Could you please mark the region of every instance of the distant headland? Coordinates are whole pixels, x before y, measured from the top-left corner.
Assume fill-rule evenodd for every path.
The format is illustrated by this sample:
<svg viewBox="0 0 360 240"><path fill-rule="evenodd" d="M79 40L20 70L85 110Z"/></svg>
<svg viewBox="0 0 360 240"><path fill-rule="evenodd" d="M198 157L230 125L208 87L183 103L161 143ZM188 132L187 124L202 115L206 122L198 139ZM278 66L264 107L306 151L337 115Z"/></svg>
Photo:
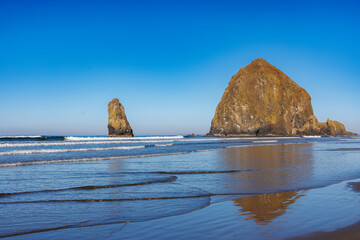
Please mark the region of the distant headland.
<svg viewBox="0 0 360 240"><path fill-rule="evenodd" d="M231 79L216 109L215 115L211 123L211 127L208 136L290 136L311 135L334 136L352 136L357 134L347 132L344 125L336 121L319 122L314 115L310 95L302 88L281 71L263 59L260 58L253 61L245 67L240 69Z"/></svg>

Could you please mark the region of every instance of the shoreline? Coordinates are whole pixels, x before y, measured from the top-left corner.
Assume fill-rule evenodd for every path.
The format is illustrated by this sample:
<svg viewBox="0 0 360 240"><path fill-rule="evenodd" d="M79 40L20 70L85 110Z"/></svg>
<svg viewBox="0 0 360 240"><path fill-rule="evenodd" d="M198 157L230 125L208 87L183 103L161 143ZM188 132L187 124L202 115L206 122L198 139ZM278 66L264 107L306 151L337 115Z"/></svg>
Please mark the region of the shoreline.
<svg viewBox="0 0 360 240"><path fill-rule="evenodd" d="M356 240L360 239L360 221L356 223L336 230L327 232L328 231L322 231L314 232L307 234L294 237L287 238L286 240L337 240L341 239L352 240Z"/></svg>
<svg viewBox="0 0 360 240"><path fill-rule="evenodd" d="M113 223L109 224L53 230L49 232L36 232L29 234L13 236L5 239L27 239L31 237L38 239L64 239L64 236L78 236L92 239L90 234L95 234L97 239L149 239L193 239L238 239L247 234L248 239L259 240L263 239L286 240L336 240L340 239L355 240L359 239L360 233L360 221L340 218L347 214L342 211L352 211L352 218L358 218L360 210L355 212L348 208L340 209L333 208L333 204L341 206L354 191L346 186L355 179L344 181L320 188L301 191L299 197L295 197L300 203L295 202L285 208L284 215L276 217L269 222L265 219L272 216L272 211L263 219L254 217L262 212L254 212L250 209L246 209L244 204L253 202L263 198L293 194L293 190L281 193L268 193L237 199L213 203L203 208L177 215L163 217L136 222ZM326 212L333 218L328 223L326 219L313 218L318 213ZM327 196L331 199L330 204L325 206L322 202L322 198ZM348 194L337 194L338 190L344 191ZM260 209L267 208L263 205L258 205ZM360 178L356 178L357 183L360 183ZM299 214L306 219L298 218ZM321 230L328 227L329 231ZM337 219L342 220L337 222L332 220ZM335 212L329 214L330 209ZM214 225L220 226L214 229ZM288 222L283 222L286 218Z"/></svg>
<svg viewBox="0 0 360 240"><path fill-rule="evenodd" d="M245 211L238 211L238 214L229 213L228 208L232 208L236 202L255 202L251 199L258 199L286 194L291 194L293 191L282 192L278 193L268 193L242 198L238 200L230 200L214 203L204 208L180 215L167 217L135 223L129 223L120 231L113 232L114 239L121 237L140 239L145 239L140 237L142 229L150 229L159 225L169 229L163 231L161 236L153 236L159 239L166 239L171 236L176 238L177 234L187 231L191 231L188 237L190 238L194 236L198 239L214 239L221 236L222 239L237 239L242 236L240 226L233 221L236 219L240 220L249 230L249 219L255 229L264 228L263 234L269 234L269 236L263 235L253 235L249 232L249 239L303 240L330 239L336 240L340 239L355 240L359 239L360 233L360 221L358 216L353 216L359 220L353 222L349 219L342 220L341 217L347 214L340 215L343 209L336 209L334 210L338 215L327 213L334 218L339 218L339 222L332 221L328 226L324 225L327 219L315 219L313 223L306 219L299 221L298 217L291 217L292 214L305 216L300 209L307 209L307 218L312 219L311 214L315 216L320 207L325 212L332 208L333 204L338 204L337 201L344 203L348 195L354 192L352 189L348 189L348 183L354 181L360 182L360 178L345 180L328 186L303 190L298 201L303 201L303 203L295 203L287 209L283 216L274 219L270 222L260 223L256 223L255 219L251 220L254 214L262 214ZM320 200L327 195L332 199L330 205L324 205ZM302 228L283 227L283 232L275 229L281 225L296 226L302 223ZM213 229L213 224L218 224L224 228L224 231L217 231ZM344 196L335 192L341 189L349 193ZM204 228L209 235L202 236L196 232L204 232ZM197 219L206 216L210 218L203 221ZM201 230L192 229L192 226L200 226ZM285 215L287 220L294 219L289 222L283 223ZM319 229L328 227L329 231L323 231ZM140 231L139 235L135 234L136 231ZM330 191L329 195L323 193ZM348 212L352 209L345 208ZM263 221L261 217L257 219ZM310 209L315 212L311 213ZM316 203L313 205L308 203ZM180 227L176 227L179 223ZM271 231L273 235L268 232ZM304 228L305 225L309 225ZM183 222L190 221L187 223Z"/></svg>

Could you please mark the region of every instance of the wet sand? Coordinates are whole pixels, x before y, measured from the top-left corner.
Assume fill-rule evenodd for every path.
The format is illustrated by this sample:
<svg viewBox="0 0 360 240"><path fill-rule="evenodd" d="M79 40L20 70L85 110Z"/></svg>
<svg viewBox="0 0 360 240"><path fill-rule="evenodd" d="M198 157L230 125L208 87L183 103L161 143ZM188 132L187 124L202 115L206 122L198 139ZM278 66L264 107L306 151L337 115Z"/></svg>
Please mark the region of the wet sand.
<svg viewBox="0 0 360 240"><path fill-rule="evenodd" d="M360 208L357 207L360 202L360 194L350 186L360 186L360 179L343 182L329 186L316 189L264 194L216 203L204 208L185 214L160 218L152 220L139 222L132 222L75 228L39 233L23 236L10 237L9 239L66 239L70 236L85 239L133 239L137 240L144 239L252 239L256 240L271 239L287 239L291 240L306 239L359 239L360 229L359 217L360 213Z"/></svg>
<svg viewBox="0 0 360 240"><path fill-rule="evenodd" d="M352 225L335 231L329 232L318 232L296 237L289 238L288 240L359 240L360 238L360 222L357 223Z"/></svg>
<svg viewBox="0 0 360 240"><path fill-rule="evenodd" d="M228 201L212 205L204 209L196 211L186 215L178 216L141 223L129 224L120 231L114 233L114 238L119 237L134 239L146 239L140 236L154 228L157 233L152 236L158 239L166 239L171 237L177 239L251 239L285 239L293 237L293 239L359 239L359 226L360 210L357 206L360 202L360 195L348 185L354 181L349 181L322 188L302 191L294 191L270 194L265 194ZM313 233L320 231L331 231L327 233Z"/></svg>
<svg viewBox="0 0 360 240"><path fill-rule="evenodd" d="M287 240L337 240L341 239L346 240L356 240L360 239L360 222L358 222L354 224L347 227L341 228L337 230L328 232L316 232L300 236L290 238ZM360 182L350 182L346 185L354 191L360 193Z"/></svg>

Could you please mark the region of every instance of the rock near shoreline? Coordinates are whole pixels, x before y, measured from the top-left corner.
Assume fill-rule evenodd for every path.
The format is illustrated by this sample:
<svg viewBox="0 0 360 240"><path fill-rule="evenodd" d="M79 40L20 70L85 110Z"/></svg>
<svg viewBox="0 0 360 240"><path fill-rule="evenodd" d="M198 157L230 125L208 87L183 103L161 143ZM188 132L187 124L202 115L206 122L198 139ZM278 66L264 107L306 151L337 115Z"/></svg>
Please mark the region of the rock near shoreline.
<svg viewBox="0 0 360 240"><path fill-rule="evenodd" d="M211 127L208 135L213 136L287 136L314 135L335 136L340 135L344 136L357 135L346 131L344 125L336 121L329 120L324 123L320 123L314 115L310 95L302 88L281 71L263 59L260 58L255 60L232 77L216 109L215 115L211 123Z"/></svg>
<svg viewBox="0 0 360 240"><path fill-rule="evenodd" d="M108 136L113 137L133 137L133 131L127 119L123 105L121 104L117 98L114 98L108 105L108 112L109 116L108 123Z"/></svg>

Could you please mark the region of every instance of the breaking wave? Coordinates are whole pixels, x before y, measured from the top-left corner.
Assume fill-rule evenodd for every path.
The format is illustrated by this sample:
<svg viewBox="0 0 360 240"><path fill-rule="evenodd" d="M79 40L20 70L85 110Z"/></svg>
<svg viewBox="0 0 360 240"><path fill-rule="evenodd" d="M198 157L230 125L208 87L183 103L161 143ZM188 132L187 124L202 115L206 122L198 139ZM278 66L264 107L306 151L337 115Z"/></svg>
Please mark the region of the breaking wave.
<svg viewBox="0 0 360 240"><path fill-rule="evenodd" d="M140 137L71 137L73 136L65 137L66 142L67 141L104 141L125 140L155 140L174 139L180 139L184 138L183 136L179 135L175 136L158 136Z"/></svg>
<svg viewBox="0 0 360 240"><path fill-rule="evenodd" d="M156 147L164 147L171 146L174 144L172 143L168 143L166 144L155 144Z"/></svg>
<svg viewBox="0 0 360 240"><path fill-rule="evenodd" d="M0 152L0 156L9 155L25 155L29 154L46 153L55 153L74 152L78 152L97 151L118 150L127 150L143 148L146 147L143 145L141 146L135 146L127 147L123 146L119 147L99 148L92 148L72 149L49 149L29 150L19 150L3 152Z"/></svg>
<svg viewBox="0 0 360 240"><path fill-rule="evenodd" d="M173 140L138 140L133 141L88 141L58 142L44 142L38 143L40 142L30 143L6 143L0 144L0 148L11 147L25 147L50 146L54 146L81 145L85 145L106 144L111 144L132 143L167 143L175 141Z"/></svg>
<svg viewBox="0 0 360 240"><path fill-rule="evenodd" d="M43 136L37 135L35 136L0 136L0 139L7 138L19 138L17 139L26 138L39 138Z"/></svg>

